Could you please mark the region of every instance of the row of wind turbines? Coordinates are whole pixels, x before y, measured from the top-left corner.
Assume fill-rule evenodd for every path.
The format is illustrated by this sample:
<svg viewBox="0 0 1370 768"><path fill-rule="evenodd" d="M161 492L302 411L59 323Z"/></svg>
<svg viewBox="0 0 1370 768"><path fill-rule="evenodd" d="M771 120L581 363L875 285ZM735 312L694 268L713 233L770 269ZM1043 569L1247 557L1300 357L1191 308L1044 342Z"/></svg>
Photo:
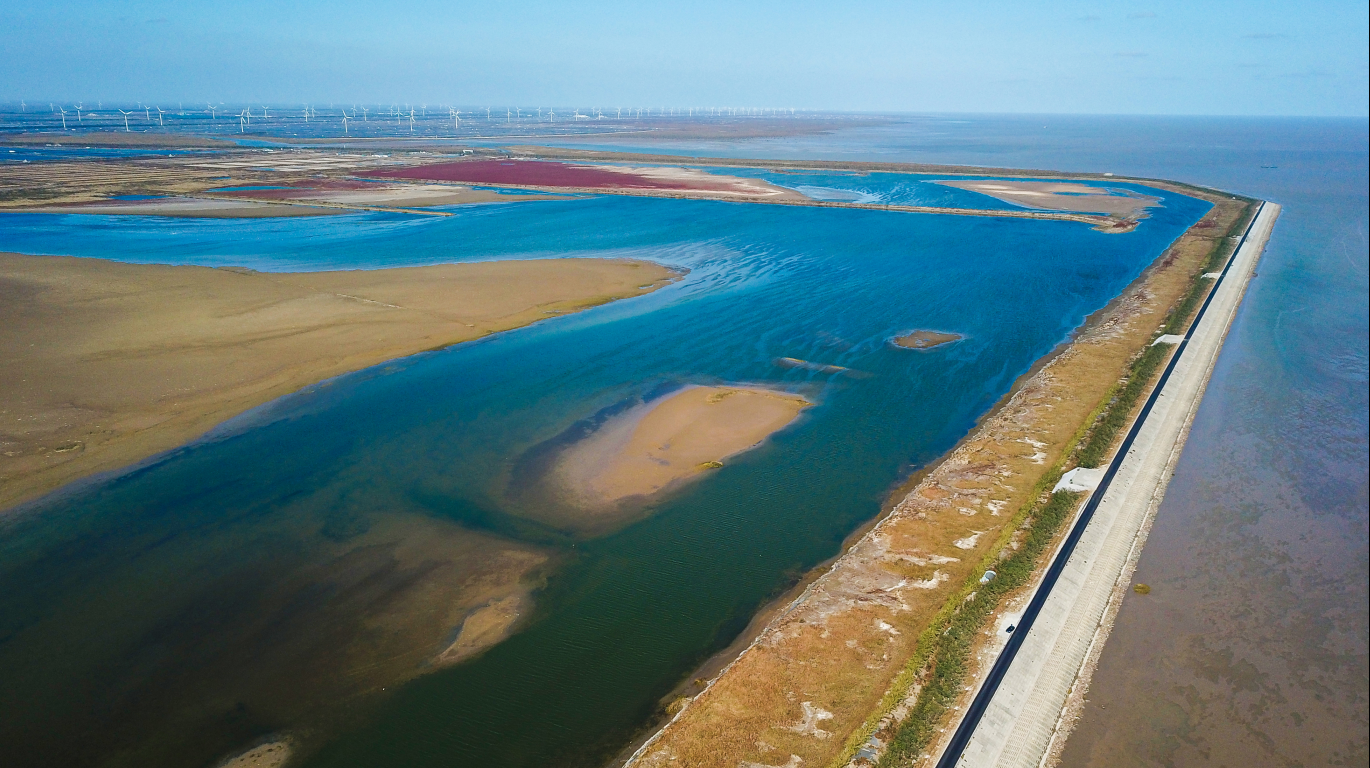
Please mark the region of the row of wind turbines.
<svg viewBox="0 0 1370 768"><path fill-rule="evenodd" d="M235 114L223 104L207 103L204 110L186 110L183 104L173 113L154 105L140 103L130 110L115 108L127 133L132 131L130 120L139 111L143 112L143 123L149 126L154 124L164 129L167 116L172 113L183 122L187 119L202 119L207 115L211 123L219 122L219 112L225 112L226 117L237 118L239 132L245 134L253 120L272 121L271 109L276 109L275 123L340 123L344 137L350 134L354 122L372 123L373 113L377 123L388 125L392 119L396 128L415 135L418 126L431 126L435 118L444 122L451 120L453 132L461 133L463 119L470 126L511 127L531 122L549 124L589 121L634 121L673 119L766 118L796 117L798 112L794 108L683 107L616 107L611 110L599 107L563 109L560 115L552 107L506 107L502 117L494 107L460 109L449 105L437 108L431 115L427 104L417 106L393 104L388 108L353 105L351 109L330 107L322 113L311 105L304 105L299 111L266 105L243 107ZM86 108L82 101L70 107L76 118L76 127L84 127L87 120L103 117L100 113ZM68 106L50 103L50 110L60 119L63 130L70 129ZM21 112L27 112L27 103L21 102ZM97 102L97 109L104 110L102 102Z"/></svg>

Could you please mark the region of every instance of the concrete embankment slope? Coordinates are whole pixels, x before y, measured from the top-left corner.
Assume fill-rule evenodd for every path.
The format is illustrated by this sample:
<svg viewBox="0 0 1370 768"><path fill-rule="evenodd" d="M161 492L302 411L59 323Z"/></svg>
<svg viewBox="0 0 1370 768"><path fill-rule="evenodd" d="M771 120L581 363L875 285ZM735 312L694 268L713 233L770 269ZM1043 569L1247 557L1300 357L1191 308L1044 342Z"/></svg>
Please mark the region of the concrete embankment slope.
<svg viewBox="0 0 1370 768"><path fill-rule="evenodd" d="M955 765L978 768L1019 766L1035 768L1053 761L1073 723L1150 526L1163 497L1224 340L1280 209L1276 204L1265 204L1231 263L1144 420L1080 538L1027 633Z"/></svg>

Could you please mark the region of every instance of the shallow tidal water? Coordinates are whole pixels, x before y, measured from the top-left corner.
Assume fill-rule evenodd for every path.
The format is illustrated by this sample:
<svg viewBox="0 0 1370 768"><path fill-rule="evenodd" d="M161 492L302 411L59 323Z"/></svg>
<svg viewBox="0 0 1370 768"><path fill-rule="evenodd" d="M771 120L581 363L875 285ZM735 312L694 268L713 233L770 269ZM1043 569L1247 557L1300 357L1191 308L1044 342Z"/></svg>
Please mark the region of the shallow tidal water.
<svg viewBox="0 0 1370 768"><path fill-rule="evenodd" d="M8 765L147 765L203 765L271 733L293 733L313 749L310 765L485 766L595 765L614 755L650 720L664 696L698 663L733 640L757 609L838 548L910 471L944 453L1031 365L1116 294L1208 207L1206 203L1162 193L1165 203L1131 235L1107 235L1073 223L613 197L469 207L442 219L371 214L284 220L202 221L104 217L10 216L0 221L0 249L276 270L395 266L470 259L593 256L646 258L691 270L684 280L655 293L336 379L270 404L128 474L61 492L0 523L0 733ZM469 662L302 714L280 703L298 693L294 666L239 697L234 686L302 634L314 644L290 658L332 663L332 647L378 628L352 619L403 590L399 576L349 582L333 563L366 556L374 531L428 531L427 520L544 552L549 559L534 611L514 636ZM509 491L515 468L527 453L584 419L673 385L744 382L796 391L816 403L794 425L618 530L593 536L543 523ZM892 348L889 338L919 327L960 333L965 339L927 352ZM265 613L284 619L229 647L215 644ZM782 356L849 368L858 375L816 373L774 364ZM269 585L298 582L297 605L276 605Z"/></svg>
<svg viewBox="0 0 1370 768"><path fill-rule="evenodd" d="M1153 587L1148 595L1128 593L1091 685L1086 710L1062 757L1063 767L1366 765L1370 760L1370 602L1366 593L1370 575L1370 401L1370 240L1370 168L1366 119L985 115L899 117L886 125L783 139L657 142L651 150L686 155L917 162L1104 172L1181 180L1279 202L1284 209L1217 363L1203 403L1139 563L1135 580ZM623 141L606 149L644 146Z"/></svg>

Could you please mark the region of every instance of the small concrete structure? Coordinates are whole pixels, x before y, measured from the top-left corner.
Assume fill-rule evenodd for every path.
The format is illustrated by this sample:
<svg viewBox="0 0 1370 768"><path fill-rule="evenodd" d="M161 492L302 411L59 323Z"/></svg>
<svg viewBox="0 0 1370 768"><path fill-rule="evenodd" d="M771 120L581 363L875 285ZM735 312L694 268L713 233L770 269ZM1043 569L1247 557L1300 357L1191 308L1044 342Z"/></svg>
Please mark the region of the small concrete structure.
<svg viewBox="0 0 1370 768"><path fill-rule="evenodd" d="M1087 492L1095 490L1101 481L1106 470L1102 468L1090 468L1078 467L1065 473L1054 487L1052 493L1063 490L1070 492Z"/></svg>
<svg viewBox="0 0 1370 768"><path fill-rule="evenodd" d="M1185 339L1182 335L1172 334L1165 334L1160 336L1152 342L1152 346L1160 344L1178 344Z"/></svg>

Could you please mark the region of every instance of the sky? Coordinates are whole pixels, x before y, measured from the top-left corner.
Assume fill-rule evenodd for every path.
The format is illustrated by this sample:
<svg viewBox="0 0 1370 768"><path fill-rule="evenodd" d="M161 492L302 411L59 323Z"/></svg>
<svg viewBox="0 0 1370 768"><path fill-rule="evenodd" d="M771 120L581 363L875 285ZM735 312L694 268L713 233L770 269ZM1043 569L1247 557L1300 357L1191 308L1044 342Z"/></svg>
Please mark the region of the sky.
<svg viewBox="0 0 1370 768"><path fill-rule="evenodd" d="M129 2L114 0L7 0L0 9L0 101L77 102L336 104L373 103L614 107L760 107L839 111L1125 114L1365 116L1368 109L1367 2L1037 2L721 1L444 2L196 0Z"/></svg>

